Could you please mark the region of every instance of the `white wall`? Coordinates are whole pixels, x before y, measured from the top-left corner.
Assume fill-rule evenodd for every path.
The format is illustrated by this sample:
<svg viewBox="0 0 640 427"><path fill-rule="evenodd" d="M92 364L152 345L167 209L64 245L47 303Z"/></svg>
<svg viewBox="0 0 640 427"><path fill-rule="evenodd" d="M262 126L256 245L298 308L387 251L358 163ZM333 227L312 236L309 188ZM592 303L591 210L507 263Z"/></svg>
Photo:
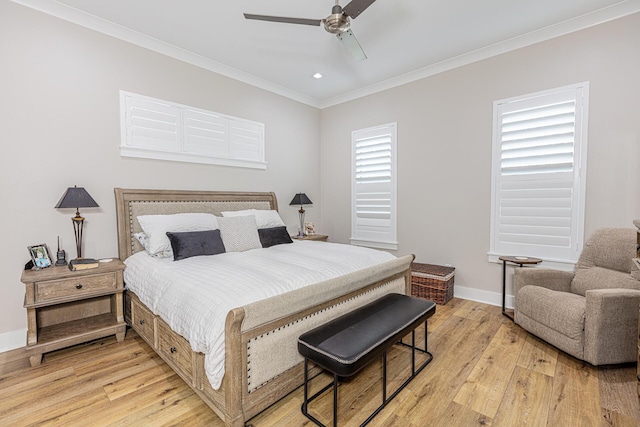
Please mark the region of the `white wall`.
<svg viewBox="0 0 640 427"><path fill-rule="evenodd" d="M113 187L144 188L276 191L281 213L291 232L297 231L297 209L288 205L295 192L305 191L316 205L307 209L307 220L320 223L319 138L319 111L314 108L187 64L18 5L3 0L0 4L0 134L2 149L0 160L0 228L4 248L0 265L0 351L25 345L26 312L23 306L24 287L20 281L21 269L29 259L26 246L45 242L54 253L58 235L70 257L75 257L73 230L70 219L76 212L69 210L58 211L53 207L68 186L84 186L101 207L81 210L86 219L83 255L96 258L117 256L116 223ZM125 158L120 157L119 93L121 89L265 123L267 171L238 168Z"/></svg>
<svg viewBox="0 0 640 427"><path fill-rule="evenodd" d="M516 96L585 81L590 81L590 98L586 216L586 236L601 226L633 226L632 220L640 217L640 78L640 13L462 67L321 111L321 136L322 227L335 241L348 242L350 235L350 131L394 121L398 123L398 254L415 253L418 262L453 265L456 269L455 294L498 304L501 296L501 265L487 262L490 232L492 109L495 100Z"/></svg>

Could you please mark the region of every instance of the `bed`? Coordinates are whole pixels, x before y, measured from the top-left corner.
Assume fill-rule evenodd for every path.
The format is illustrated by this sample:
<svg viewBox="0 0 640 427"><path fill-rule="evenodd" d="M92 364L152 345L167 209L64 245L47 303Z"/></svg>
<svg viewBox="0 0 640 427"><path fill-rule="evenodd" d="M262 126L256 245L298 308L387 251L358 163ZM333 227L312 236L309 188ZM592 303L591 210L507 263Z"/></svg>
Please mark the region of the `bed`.
<svg viewBox="0 0 640 427"><path fill-rule="evenodd" d="M230 309L226 314L223 331L224 373L219 388L215 389L207 375L204 352L194 351L186 338L172 329L168 322L131 290L125 292L125 314L128 323L228 426L243 426L245 422L302 384L302 359L297 352L296 341L299 334L390 292L410 293L410 268L413 256L407 255L323 281L319 283ZM142 230L137 217L143 215L162 215L182 213L208 213L219 216L221 212L251 209L266 210L278 210L275 193L263 192L222 192L200 191L142 190L115 188L117 217L119 256L124 261L145 250L134 235ZM307 244L327 245L321 242L302 242Z"/></svg>

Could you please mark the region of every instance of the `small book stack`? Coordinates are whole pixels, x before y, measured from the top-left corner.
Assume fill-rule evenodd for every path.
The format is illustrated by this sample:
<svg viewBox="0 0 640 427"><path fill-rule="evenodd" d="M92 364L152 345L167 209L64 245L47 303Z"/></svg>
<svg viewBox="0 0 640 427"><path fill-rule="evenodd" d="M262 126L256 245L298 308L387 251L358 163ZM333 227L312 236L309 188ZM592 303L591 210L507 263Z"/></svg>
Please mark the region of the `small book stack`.
<svg viewBox="0 0 640 427"><path fill-rule="evenodd" d="M99 264L98 260L89 258L82 258L80 259L75 259L70 261L68 265L70 270L74 271L90 269L97 268Z"/></svg>

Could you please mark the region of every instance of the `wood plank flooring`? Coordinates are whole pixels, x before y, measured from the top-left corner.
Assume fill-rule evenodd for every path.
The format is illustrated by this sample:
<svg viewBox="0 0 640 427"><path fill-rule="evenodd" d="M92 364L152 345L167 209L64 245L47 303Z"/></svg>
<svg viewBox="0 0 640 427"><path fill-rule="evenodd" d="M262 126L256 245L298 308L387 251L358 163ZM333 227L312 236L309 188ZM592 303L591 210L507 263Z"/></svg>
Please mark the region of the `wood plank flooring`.
<svg viewBox="0 0 640 427"><path fill-rule="evenodd" d="M526 332L501 315L499 307L454 298L446 306L439 306L429 323L429 348L435 359L372 421L371 426L422 427L427 426L640 426L640 406L637 394L635 364L596 368L568 356ZM157 355L131 329L121 344L111 337L46 354L42 365L34 368L12 362L0 367L0 426L205 426L220 427L224 424ZM380 363L374 364L340 387L340 426L358 426L381 401ZM298 389L248 422L256 427L313 425L301 414L302 390ZM395 348L388 355L389 393L408 376L410 352L402 348ZM312 403L309 410L325 423L331 424L331 397L328 393ZM313 380L313 388L318 389L330 380L328 376L322 375ZM424 336L420 328L416 337Z"/></svg>

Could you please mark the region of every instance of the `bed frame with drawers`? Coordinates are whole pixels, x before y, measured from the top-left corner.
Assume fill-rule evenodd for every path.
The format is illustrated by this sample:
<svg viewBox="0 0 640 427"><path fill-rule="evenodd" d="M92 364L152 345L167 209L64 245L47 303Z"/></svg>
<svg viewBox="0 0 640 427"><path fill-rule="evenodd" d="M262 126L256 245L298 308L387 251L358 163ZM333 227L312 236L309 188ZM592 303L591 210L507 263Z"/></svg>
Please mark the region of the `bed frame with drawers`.
<svg viewBox="0 0 640 427"><path fill-rule="evenodd" d="M414 256L408 255L379 265L289 293L234 309L227 313L225 328L225 374L220 389L214 390L205 375L204 354L193 351L187 340L175 332L158 316L145 306L133 292L125 291L125 317L128 323L228 426L244 426L246 421L303 384L303 359L297 352L297 337L321 322L325 322L392 292L410 294L411 279L410 268ZM141 190L115 188L119 254L121 261L143 249L133 234L142 230L136 219L138 215L204 212L220 215L222 211L250 209L277 209L276 194L269 192L229 192L166 190Z"/></svg>

